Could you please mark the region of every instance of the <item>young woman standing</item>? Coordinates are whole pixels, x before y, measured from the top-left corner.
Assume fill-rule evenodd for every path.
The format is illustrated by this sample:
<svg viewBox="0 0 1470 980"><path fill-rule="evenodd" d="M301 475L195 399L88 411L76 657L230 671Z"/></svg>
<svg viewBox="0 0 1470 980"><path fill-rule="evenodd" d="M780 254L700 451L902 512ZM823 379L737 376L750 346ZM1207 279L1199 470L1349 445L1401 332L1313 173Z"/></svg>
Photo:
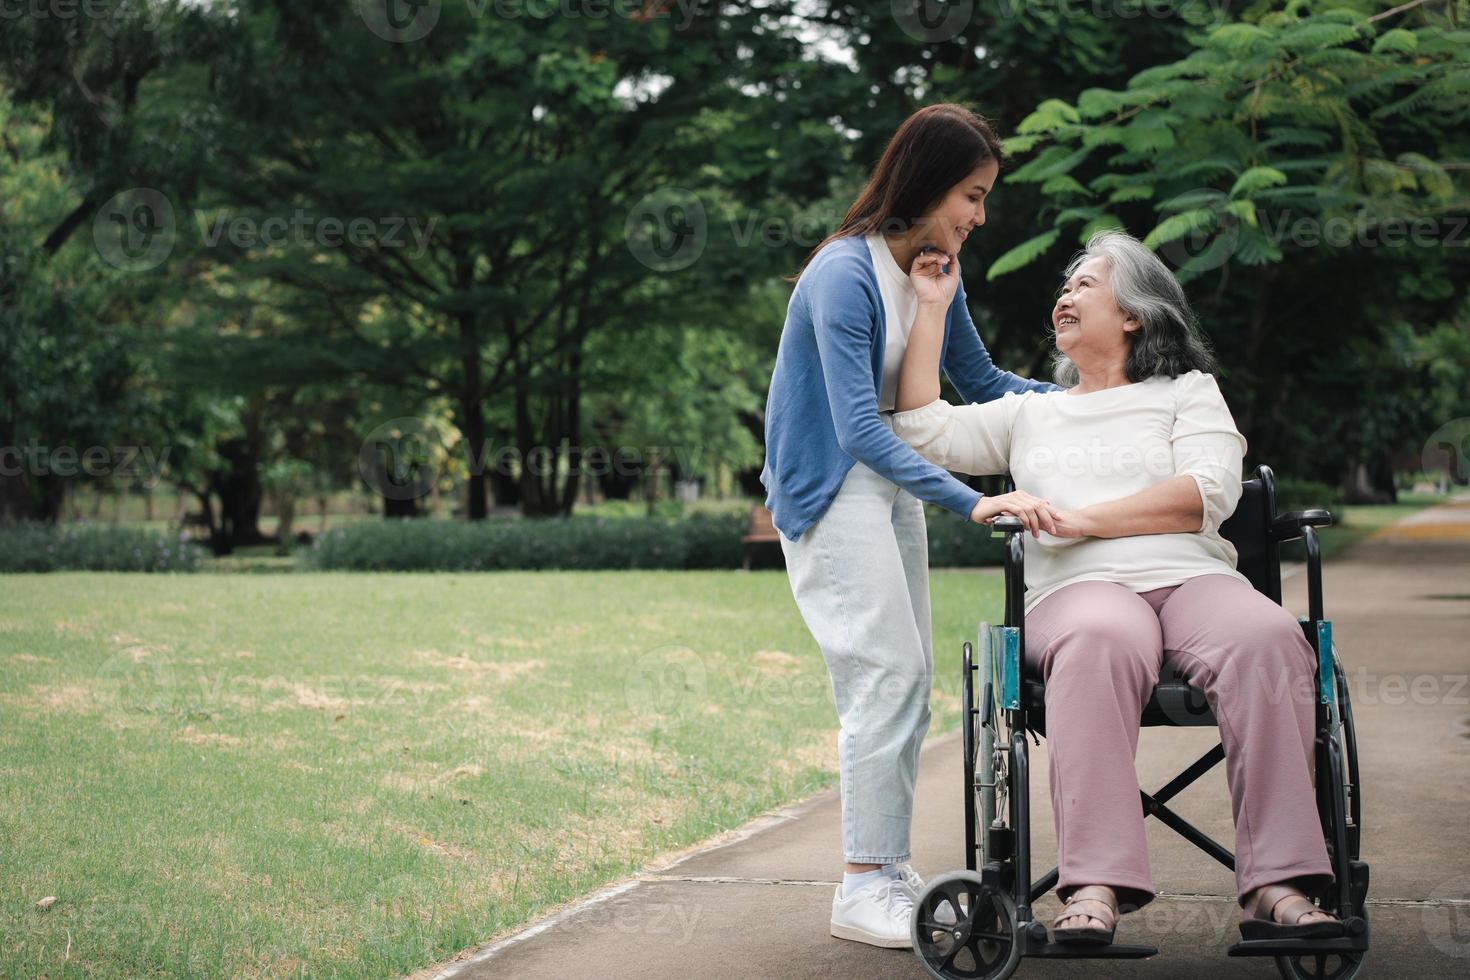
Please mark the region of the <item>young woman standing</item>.
<svg viewBox="0 0 1470 980"><path fill-rule="evenodd" d="M919 456L892 432L894 397L909 330L920 314L944 318L943 369L966 402L987 402L1009 393L1054 388L1001 370L992 363L968 311L955 257L985 216L985 203L998 177L1002 148L988 123L962 106L941 103L917 111L901 125L841 227L808 257L789 303L767 404L764 487L784 551L794 599L829 668L840 725L838 740L845 875L833 899L831 935L886 947L909 947L909 913L923 881L906 863L910 857L910 826L919 751L929 725L932 657L924 500L984 524L1003 512L1021 517L1031 529L1054 530L1049 504L1022 492L985 497Z"/></svg>

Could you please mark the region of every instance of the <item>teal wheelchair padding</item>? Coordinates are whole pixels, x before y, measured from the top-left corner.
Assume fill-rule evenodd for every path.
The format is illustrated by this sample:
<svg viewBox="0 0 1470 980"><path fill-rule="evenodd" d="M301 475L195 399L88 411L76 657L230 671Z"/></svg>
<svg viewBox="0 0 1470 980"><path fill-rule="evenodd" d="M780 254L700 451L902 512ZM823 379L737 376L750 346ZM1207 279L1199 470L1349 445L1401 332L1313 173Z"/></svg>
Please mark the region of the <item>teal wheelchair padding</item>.
<svg viewBox="0 0 1470 980"><path fill-rule="evenodd" d="M1318 688L1319 702L1326 704L1335 703L1336 698L1335 689L1334 650L1331 621L1323 620L1316 623L1317 633L1318 669Z"/></svg>
<svg viewBox="0 0 1470 980"><path fill-rule="evenodd" d="M1021 669L1020 628L1000 626L994 628L996 632L996 646L1000 652L1001 686L1003 708L1014 710L1020 708Z"/></svg>

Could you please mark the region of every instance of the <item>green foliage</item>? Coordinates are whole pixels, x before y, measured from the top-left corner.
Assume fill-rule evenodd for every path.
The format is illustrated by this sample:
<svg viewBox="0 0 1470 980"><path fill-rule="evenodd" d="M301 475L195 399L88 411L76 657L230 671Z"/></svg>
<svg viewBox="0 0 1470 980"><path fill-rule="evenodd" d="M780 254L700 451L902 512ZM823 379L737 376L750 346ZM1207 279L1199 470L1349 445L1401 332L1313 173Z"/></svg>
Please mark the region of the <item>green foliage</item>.
<svg viewBox="0 0 1470 980"><path fill-rule="evenodd" d="M927 509L927 534L930 567L978 567L1003 565L1005 550L1004 538L992 536L989 530L951 512L931 507Z"/></svg>
<svg viewBox="0 0 1470 980"><path fill-rule="evenodd" d="M1042 193L1057 200L1077 197L1084 186L1116 203L1151 202L1157 216L1153 228L1140 229L1151 248L1225 229L1219 207L1183 207L1180 194L1213 190L1254 205L1238 215L1250 224L1258 209L1323 219L1372 211L1377 221L1389 214L1407 219L1433 214L1440 201L1466 202L1467 194L1443 163L1456 158L1449 126L1470 121L1470 47L1453 44L1438 11L1422 10L1370 20L1360 11L1303 3L1288 11L1224 24L1194 37L1195 50L1172 64L1155 66L1136 74L1125 89L1088 88L1071 104L1054 98L1043 101L1022 125L1035 138L1025 149L1039 153L1013 173L1011 180L1044 182ZM1218 254L1248 266L1281 260L1295 245L1255 240L1241 255ZM1004 266L991 265L990 277L1016 271L1046 254L1044 247L1006 253ZM1177 263L1186 280L1225 263ZM1412 113L1432 113L1438 129L1395 119ZM1112 146L1118 149L1102 162L1088 151ZM1397 17L1423 18L1412 28ZM1414 149L1389 152L1407 141Z"/></svg>
<svg viewBox="0 0 1470 980"><path fill-rule="evenodd" d="M1051 247L1060 235L1060 230L1053 229L1035 237L1008 251L993 263L987 275L987 279L993 279L1028 264Z"/></svg>
<svg viewBox="0 0 1470 980"><path fill-rule="evenodd" d="M1461 27L1470 8L1463 0L1407 7L1376 0L1346 7L1305 0L1281 10L1256 6L1189 37L1190 50L1134 73L1124 86L1082 88L1069 108L1052 98L1030 118L1031 142L1016 176L1041 184L1035 215L1052 226L994 260L988 276L1020 276L1055 257L1056 232L1114 217L1161 255L1185 284L1224 369L1223 389L1257 459L1320 483L1360 486L1366 469L1381 493L1391 493L1394 462L1406 466L1430 431L1460 411L1470 387L1470 351L1463 340L1470 250L1454 245L1470 237L1459 218L1470 210L1470 190L1462 163L1470 151L1470 38ZM1080 184L1108 208L1093 216L1078 207Z"/></svg>
<svg viewBox="0 0 1470 980"><path fill-rule="evenodd" d="M1016 132L1022 135L1054 131L1067 123L1076 123L1081 121L1082 116L1077 109L1060 99L1048 99L1040 104L1035 111L1020 122L1016 128Z"/></svg>
<svg viewBox="0 0 1470 980"><path fill-rule="evenodd" d="M464 571L574 569L687 569L740 568L744 553L742 539L750 522L747 512L717 514L693 514L681 517L580 517L542 520L512 519L470 523L424 520L363 521L332 530L317 538L304 560L307 567L319 570L381 571ZM992 540L986 530L946 511L930 507L927 513L930 562L933 567L967 567L1000 564L1004 556L1000 540Z"/></svg>
<svg viewBox="0 0 1470 980"><path fill-rule="evenodd" d="M1237 178L1229 193L1232 198L1250 194L1268 187L1285 185L1289 179L1286 174L1272 167L1261 166L1248 169Z"/></svg>
<svg viewBox="0 0 1470 980"><path fill-rule="evenodd" d="M191 572L198 571L204 551L184 534L177 536L135 528L109 525L75 524L63 525L23 522L0 526L0 573L26 573L68 571Z"/></svg>
<svg viewBox="0 0 1470 980"><path fill-rule="evenodd" d="M741 538L748 524L748 515L696 515L685 518L624 518L514 519L466 523L423 520L395 520L360 522L327 532L315 541L307 560L308 567L327 570L384 571L469 571L523 569L680 569L740 567L742 555Z"/></svg>
<svg viewBox="0 0 1470 980"><path fill-rule="evenodd" d="M1277 475L1275 482L1277 513L1318 508L1325 508L1339 514L1344 503L1341 488L1320 482Z"/></svg>

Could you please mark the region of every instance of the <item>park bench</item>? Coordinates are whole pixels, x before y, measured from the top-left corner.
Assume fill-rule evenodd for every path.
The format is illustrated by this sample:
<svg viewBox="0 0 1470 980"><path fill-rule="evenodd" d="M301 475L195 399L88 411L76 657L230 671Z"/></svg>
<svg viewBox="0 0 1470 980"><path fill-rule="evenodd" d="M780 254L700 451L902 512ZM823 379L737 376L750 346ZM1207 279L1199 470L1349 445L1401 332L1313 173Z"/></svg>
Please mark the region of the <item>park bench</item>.
<svg viewBox="0 0 1470 980"><path fill-rule="evenodd" d="M773 524L771 512L765 506L757 505L752 510L748 532L741 538L744 549L742 567L749 572L758 558L767 558L760 564L784 567L784 554L781 550L779 533Z"/></svg>

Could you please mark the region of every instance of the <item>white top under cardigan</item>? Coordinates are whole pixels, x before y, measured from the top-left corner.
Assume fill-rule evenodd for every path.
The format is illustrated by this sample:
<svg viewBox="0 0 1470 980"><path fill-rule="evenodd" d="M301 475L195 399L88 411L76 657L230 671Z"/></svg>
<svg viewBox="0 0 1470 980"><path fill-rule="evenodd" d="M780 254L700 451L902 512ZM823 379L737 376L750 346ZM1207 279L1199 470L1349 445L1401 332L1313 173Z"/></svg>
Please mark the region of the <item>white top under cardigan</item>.
<svg viewBox="0 0 1470 980"><path fill-rule="evenodd" d="M894 416L894 431L927 459L950 470L970 474L1010 473L1017 487L1062 509L1076 509L1133 495L1181 474L1193 477L1200 490L1204 514L1197 532L1140 535L1117 538L1058 538L1043 531L1038 539L1025 539L1026 610L1053 592L1078 581L1112 581L1138 593L1179 584L1203 574L1227 574L1246 581L1236 570L1237 550L1219 534L1219 526L1232 514L1242 492L1242 466L1246 445L1212 375L1193 371L1175 378L1162 377L1084 394L1058 392L1010 394L989 403L954 406L941 400Z"/></svg>
<svg viewBox="0 0 1470 980"><path fill-rule="evenodd" d="M881 389L878 393L878 408L882 413L894 410L901 365L918 308L917 294L908 276L898 264L880 232L864 236L872 258L886 319L887 329L885 339L884 363Z"/></svg>

